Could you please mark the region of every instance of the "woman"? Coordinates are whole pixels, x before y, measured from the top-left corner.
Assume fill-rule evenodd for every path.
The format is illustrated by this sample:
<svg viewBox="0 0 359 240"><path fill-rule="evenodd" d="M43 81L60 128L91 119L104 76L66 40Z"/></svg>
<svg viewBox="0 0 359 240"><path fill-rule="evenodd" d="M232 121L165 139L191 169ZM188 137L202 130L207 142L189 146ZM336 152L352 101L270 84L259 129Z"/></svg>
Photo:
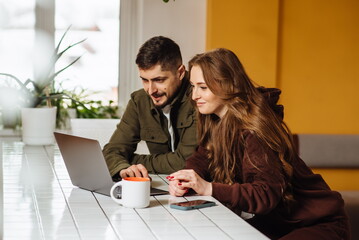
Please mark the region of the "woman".
<svg viewBox="0 0 359 240"><path fill-rule="evenodd" d="M198 115L198 128L199 146L197 150L186 162L186 169L174 173L167 177L170 181L169 190L172 196L183 196L190 188L200 195L210 195L214 197L238 214L245 212L255 214L248 222L272 239L316 239L350 239L348 221L343 207L344 203L339 193L331 191L320 175L314 174L297 155L291 134L282 119L282 108L276 104L280 91L273 89L256 88L247 75L237 56L232 52L226 49L218 49L197 55L189 62L190 78L192 89L192 99L196 104Z"/></svg>

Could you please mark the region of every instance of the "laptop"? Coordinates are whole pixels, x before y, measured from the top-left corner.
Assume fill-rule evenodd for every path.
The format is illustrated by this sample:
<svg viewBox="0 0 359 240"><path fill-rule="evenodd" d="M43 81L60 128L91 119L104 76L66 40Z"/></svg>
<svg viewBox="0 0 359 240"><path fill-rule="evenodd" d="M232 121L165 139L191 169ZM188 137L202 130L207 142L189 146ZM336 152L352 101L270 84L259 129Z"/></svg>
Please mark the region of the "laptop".
<svg viewBox="0 0 359 240"><path fill-rule="evenodd" d="M53 132L58 145L66 167L73 185L86 190L110 196L110 190L114 183L110 174L99 143L97 140L57 132ZM168 191L163 190L151 187L151 191L150 192L151 196L164 194L168 194ZM117 187L117 197L121 198L121 193Z"/></svg>

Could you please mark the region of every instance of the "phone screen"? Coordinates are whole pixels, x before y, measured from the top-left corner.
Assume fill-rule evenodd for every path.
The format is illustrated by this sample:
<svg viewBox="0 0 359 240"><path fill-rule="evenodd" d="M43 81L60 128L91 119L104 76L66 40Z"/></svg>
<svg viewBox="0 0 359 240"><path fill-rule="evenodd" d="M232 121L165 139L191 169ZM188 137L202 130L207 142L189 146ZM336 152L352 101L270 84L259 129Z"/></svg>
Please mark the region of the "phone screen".
<svg viewBox="0 0 359 240"><path fill-rule="evenodd" d="M215 202L204 200L194 200L190 201L174 203L170 204L170 207L173 208L182 210L186 210L202 208L207 207L214 206L215 204Z"/></svg>

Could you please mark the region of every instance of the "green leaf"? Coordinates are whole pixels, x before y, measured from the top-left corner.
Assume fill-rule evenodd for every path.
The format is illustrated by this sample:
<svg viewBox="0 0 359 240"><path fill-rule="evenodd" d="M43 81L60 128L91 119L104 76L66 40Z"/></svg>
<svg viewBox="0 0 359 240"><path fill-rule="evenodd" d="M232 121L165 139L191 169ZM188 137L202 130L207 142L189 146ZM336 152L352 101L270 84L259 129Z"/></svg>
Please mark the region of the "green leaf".
<svg viewBox="0 0 359 240"><path fill-rule="evenodd" d="M81 57L80 55L79 57L78 57L72 62L68 65L55 73L49 78L52 79L53 79L59 74L65 70L78 61Z"/></svg>

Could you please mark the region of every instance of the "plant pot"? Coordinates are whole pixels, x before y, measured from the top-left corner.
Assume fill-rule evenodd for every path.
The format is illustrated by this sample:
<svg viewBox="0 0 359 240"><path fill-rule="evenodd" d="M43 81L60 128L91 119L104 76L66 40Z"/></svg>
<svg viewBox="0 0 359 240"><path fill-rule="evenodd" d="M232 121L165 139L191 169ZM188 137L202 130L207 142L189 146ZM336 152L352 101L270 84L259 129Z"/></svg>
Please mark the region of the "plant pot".
<svg viewBox="0 0 359 240"><path fill-rule="evenodd" d="M1 121L4 128L6 128L15 129L19 123L19 113L18 109L14 109L4 108L1 111L0 116L2 121Z"/></svg>
<svg viewBox="0 0 359 240"><path fill-rule="evenodd" d="M21 108L22 128L22 139L25 144L30 145L49 145L54 144L54 137L53 133L55 129L56 123L56 113L57 107L48 108Z"/></svg>
<svg viewBox="0 0 359 240"><path fill-rule="evenodd" d="M71 128L71 124L70 120L77 117L77 113L75 108L60 108L60 111L57 116L57 128L63 130L70 130Z"/></svg>

